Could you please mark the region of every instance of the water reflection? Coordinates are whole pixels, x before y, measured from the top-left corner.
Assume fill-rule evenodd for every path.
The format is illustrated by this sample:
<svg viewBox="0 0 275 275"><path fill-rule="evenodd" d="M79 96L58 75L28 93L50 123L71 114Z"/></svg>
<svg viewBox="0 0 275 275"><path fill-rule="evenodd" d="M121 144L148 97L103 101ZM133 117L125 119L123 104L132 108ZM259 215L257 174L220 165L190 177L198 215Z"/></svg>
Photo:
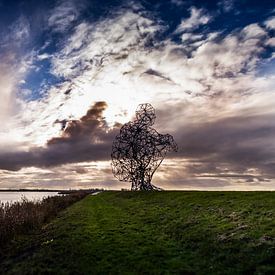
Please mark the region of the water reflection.
<svg viewBox="0 0 275 275"><path fill-rule="evenodd" d="M33 201L37 200L42 199L45 197L58 195L58 193L56 192L0 192L0 201L4 203L7 202L12 202L19 201L24 197L28 199L29 200Z"/></svg>

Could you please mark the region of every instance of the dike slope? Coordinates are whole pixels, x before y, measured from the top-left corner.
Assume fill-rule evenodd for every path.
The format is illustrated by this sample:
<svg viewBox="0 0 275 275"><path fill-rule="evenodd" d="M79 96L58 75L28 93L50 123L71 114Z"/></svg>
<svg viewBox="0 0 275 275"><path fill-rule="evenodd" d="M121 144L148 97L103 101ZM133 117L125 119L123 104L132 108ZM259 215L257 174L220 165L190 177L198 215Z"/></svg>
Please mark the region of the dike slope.
<svg viewBox="0 0 275 275"><path fill-rule="evenodd" d="M275 274L275 192L139 192L126 192L103 192L95 196L89 196L63 211L58 218L45 226L41 232L27 236L23 236L12 244L5 253L6 257L0 261L0 274L171 274Z"/></svg>

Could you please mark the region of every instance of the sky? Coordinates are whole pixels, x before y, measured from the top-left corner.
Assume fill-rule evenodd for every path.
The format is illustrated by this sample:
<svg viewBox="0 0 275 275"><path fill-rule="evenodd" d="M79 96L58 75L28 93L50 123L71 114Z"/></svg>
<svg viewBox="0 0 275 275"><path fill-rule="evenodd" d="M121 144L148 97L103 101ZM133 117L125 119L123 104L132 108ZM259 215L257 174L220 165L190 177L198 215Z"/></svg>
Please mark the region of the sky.
<svg viewBox="0 0 275 275"><path fill-rule="evenodd" d="M121 189L130 187L130 183L118 181L112 174L110 157L113 141L122 124L134 119L138 104L151 103L155 109L157 118L154 127L160 134L172 134L179 148L177 153L169 154L155 174L151 183L165 189L194 190L275 190L275 10L274 1L238 0L198 1L194 0L138 1L60 0L44 1L40 0L18 1L0 0L0 188L47 188L51 189L90 188Z"/></svg>

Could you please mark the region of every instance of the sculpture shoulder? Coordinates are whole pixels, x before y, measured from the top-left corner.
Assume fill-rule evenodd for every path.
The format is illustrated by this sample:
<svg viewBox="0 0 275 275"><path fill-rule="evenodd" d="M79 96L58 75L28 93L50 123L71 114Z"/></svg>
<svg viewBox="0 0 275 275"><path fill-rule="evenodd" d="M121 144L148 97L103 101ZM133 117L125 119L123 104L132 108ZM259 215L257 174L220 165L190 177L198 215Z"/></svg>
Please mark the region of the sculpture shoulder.
<svg viewBox="0 0 275 275"><path fill-rule="evenodd" d="M120 130L120 134L124 134L126 133L130 134L134 134L140 127L138 123L134 122L129 122L125 124L124 124Z"/></svg>

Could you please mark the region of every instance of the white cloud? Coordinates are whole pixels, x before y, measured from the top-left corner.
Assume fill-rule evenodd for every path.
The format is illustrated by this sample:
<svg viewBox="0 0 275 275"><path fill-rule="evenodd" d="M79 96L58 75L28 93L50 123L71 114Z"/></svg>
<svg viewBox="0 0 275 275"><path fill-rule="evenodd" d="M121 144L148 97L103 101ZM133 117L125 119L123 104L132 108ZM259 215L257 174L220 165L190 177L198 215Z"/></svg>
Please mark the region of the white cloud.
<svg viewBox="0 0 275 275"><path fill-rule="evenodd" d="M234 2L236 1L232 0L223 0L219 2L218 1L218 6L220 6L224 12L228 12L232 11L234 7Z"/></svg>
<svg viewBox="0 0 275 275"><path fill-rule="evenodd" d="M126 12L117 16L113 19L99 22L97 25L88 25L87 23L83 23L77 26L73 35L69 38L68 43L62 51L54 57L53 62L55 74L67 77L71 77L78 74L85 67L93 67L97 70L103 63L108 62L108 59L115 55L126 55L137 48L138 45L140 49L152 36L160 28L153 21L130 11L126 11Z"/></svg>
<svg viewBox="0 0 275 275"><path fill-rule="evenodd" d="M24 49L25 49L28 44L30 40L30 25L29 21L26 17L22 16L21 16L16 20L12 24L7 26L0 34L0 38L1 56L7 51L10 53L12 53L16 54L20 53L22 54Z"/></svg>
<svg viewBox="0 0 275 275"><path fill-rule="evenodd" d="M205 13L203 9L198 9L194 7L193 6L190 10L190 17L186 19L183 19L180 24L177 28L175 32L176 33L180 33L197 29L199 26L207 24L211 19L211 17Z"/></svg>
<svg viewBox="0 0 275 275"><path fill-rule="evenodd" d="M202 40L203 36L202 34L201 34L186 33L182 34L181 39L184 42L188 41L192 41L193 43L193 41Z"/></svg>
<svg viewBox="0 0 275 275"><path fill-rule="evenodd" d="M52 56L46 53L42 53L42 54L37 55L37 60L40 60L38 61L48 59Z"/></svg>
<svg viewBox="0 0 275 275"><path fill-rule="evenodd" d="M1 103L0 110L0 119L1 121L5 121L11 114L11 109L13 94L16 81L12 75L12 74L6 66L2 63L0 66L0 83L2 83L0 89L0 105Z"/></svg>
<svg viewBox="0 0 275 275"><path fill-rule="evenodd" d="M266 45L268 46L275 47L275 38L273 38L275 37L271 38L266 41Z"/></svg>
<svg viewBox="0 0 275 275"><path fill-rule="evenodd" d="M256 23L246 26L241 32L243 35L244 33L245 39L259 38L263 37L268 34L264 31L264 29L260 27L257 23Z"/></svg>
<svg viewBox="0 0 275 275"><path fill-rule="evenodd" d="M64 32L71 24L73 22L77 19L80 13L80 11L78 7L75 3L76 2L71 0L67 1L62 0L58 2L57 6L52 10L51 14L48 19L48 26L55 32Z"/></svg>
<svg viewBox="0 0 275 275"><path fill-rule="evenodd" d="M197 119L213 117L212 107L220 112L217 116L236 111L232 106L236 106L237 102L248 97L248 93L259 91L266 85L264 81L260 82L252 73L259 59L258 55L263 51L262 45L267 38L266 34L256 23L246 27L239 33L228 35L217 43L215 40L219 33L212 33L203 36L190 33L185 33L185 39L198 44L192 48L191 57L184 43L180 46L169 40L159 43L155 41L155 48L146 48L146 44L154 38L155 34L164 28L144 15L127 10L111 18L92 25L85 23L77 25L74 32L69 38L63 49L51 58L54 74L67 78L71 80L49 90L47 96L39 101L35 101L24 104L24 113L20 115L20 120L31 121L28 131L22 127L22 133L33 144L42 145L53 136L58 136L60 129L59 125L54 123L57 120L80 118L95 101L106 101L110 107L106 110L107 122L112 123L116 121L124 122L131 118L138 103L145 102L151 102L156 107L161 109L164 102L173 104L187 102L193 107L188 111L182 109L180 114L195 119L195 115L192 108L197 108L196 115ZM173 131L182 125L183 121L178 119L174 124L168 123L161 126ZM206 104L207 108L198 108L199 104ZM270 83L271 79L266 79L266 83ZM157 73L147 73L151 70ZM250 72L246 76L245 71Z"/></svg>
<svg viewBox="0 0 275 275"><path fill-rule="evenodd" d="M0 136L2 136L2 132L8 129L9 133L12 130L9 123L10 123L13 116L20 112L21 99L18 96L18 86L23 83L25 75L28 71L31 61L30 61L32 57L25 56L20 58L17 57L17 53L12 50L10 51L5 51L0 57L0 84L1 82L0 91L0 109L1 129ZM7 135L7 133L4 134Z"/></svg>
<svg viewBox="0 0 275 275"><path fill-rule="evenodd" d="M183 0L171 0L171 3L177 6L183 6L185 3L185 1Z"/></svg>
<svg viewBox="0 0 275 275"><path fill-rule="evenodd" d="M273 17L275 16L271 17L267 20L265 21L265 25L267 28L268 29L274 30L275 28L275 17Z"/></svg>
<svg viewBox="0 0 275 275"><path fill-rule="evenodd" d="M28 41L30 34L30 26L28 21L25 17L21 16L12 26L11 29L12 34L13 32L13 37L14 41L19 42L24 42Z"/></svg>

